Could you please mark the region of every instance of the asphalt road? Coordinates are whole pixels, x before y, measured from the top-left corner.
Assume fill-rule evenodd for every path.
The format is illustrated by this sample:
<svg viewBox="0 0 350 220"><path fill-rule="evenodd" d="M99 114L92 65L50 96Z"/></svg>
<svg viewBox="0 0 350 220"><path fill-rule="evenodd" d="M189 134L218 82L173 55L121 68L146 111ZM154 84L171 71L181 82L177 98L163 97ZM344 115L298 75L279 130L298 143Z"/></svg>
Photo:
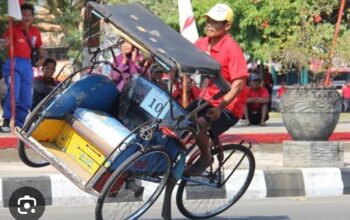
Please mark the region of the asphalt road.
<svg viewBox="0 0 350 220"><path fill-rule="evenodd" d="M318 198L307 199L302 197L298 198L280 198L248 200L243 200L216 218L216 220L291 220L346 220L350 219L350 196L338 196L340 197ZM41 219L48 220L66 220L75 219L94 220L94 206L80 206L51 206L47 207L43 216ZM161 219L160 217L161 203L157 203L139 219L146 219L151 220ZM0 219L13 219L10 214L8 209L4 208L0 208ZM177 208L173 206L173 219L180 220L185 219L177 210Z"/></svg>

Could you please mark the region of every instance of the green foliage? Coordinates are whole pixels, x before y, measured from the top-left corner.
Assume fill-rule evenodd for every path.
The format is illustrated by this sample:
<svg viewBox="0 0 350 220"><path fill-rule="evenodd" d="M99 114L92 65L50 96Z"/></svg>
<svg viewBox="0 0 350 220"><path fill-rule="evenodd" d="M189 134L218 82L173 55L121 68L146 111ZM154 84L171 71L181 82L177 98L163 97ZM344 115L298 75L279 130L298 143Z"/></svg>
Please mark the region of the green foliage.
<svg viewBox="0 0 350 220"><path fill-rule="evenodd" d="M300 67L304 67L308 66L311 59L327 59L327 55L331 46L336 18L339 5L338 0L217 0L192 0L192 4L200 36L204 34L205 17L202 16L214 5L219 2L228 4L234 10L234 21L231 32L233 36L239 43L245 52L255 59L259 59L265 62L272 60L281 62L286 65L292 63ZM70 47L69 56L72 57L79 51L82 44L82 28L83 24L82 11L85 0L45 0L43 7L49 10L50 17L45 18L45 22L56 24L60 25L61 29L65 36L63 42ZM138 0L145 5L154 13L160 17L166 23L179 31L179 24L177 0ZM348 62L350 58L348 51L350 51L350 32L345 23L340 33L336 56L340 57ZM0 1L0 30L2 33L6 20L6 1ZM118 4L136 2L137 0L100 0L104 4ZM345 18L349 23L350 17L350 9L348 8L345 13ZM316 17L323 19L316 22Z"/></svg>

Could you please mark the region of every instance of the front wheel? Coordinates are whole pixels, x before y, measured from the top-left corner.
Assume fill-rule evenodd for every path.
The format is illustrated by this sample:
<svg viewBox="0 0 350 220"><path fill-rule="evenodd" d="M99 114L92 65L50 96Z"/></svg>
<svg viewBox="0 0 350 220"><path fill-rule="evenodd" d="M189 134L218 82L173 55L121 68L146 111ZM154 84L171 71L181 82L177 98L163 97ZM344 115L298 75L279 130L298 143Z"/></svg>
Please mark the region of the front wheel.
<svg viewBox="0 0 350 220"><path fill-rule="evenodd" d="M96 220L123 219L136 219L149 209L160 195L165 186L170 174L172 162L170 157L163 147L159 146L155 146L145 152L138 151L132 155L115 170L104 186L100 196L98 199L96 209Z"/></svg>
<svg viewBox="0 0 350 220"><path fill-rule="evenodd" d="M230 207L241 198L247 189L251 182L255 171L255 160L251 151L243 145L233 144L223 145L222 150L216 149L212 152L214 159L213 163L200 177L191 177L181 180L176 197L176 202L179 209L182 214L191 219L204 219L213 217L224 211ZM218 161L222 161L220 166Z"/></svg>

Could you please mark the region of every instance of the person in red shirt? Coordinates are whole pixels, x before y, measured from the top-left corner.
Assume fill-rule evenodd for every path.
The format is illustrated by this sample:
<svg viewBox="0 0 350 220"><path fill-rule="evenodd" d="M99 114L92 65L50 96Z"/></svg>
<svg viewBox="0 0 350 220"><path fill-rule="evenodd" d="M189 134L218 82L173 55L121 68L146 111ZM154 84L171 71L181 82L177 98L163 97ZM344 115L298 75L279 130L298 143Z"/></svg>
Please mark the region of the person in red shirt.
<svg viewBox="0 0 350 220"><path fill-rule="evenodd" d="M277 91L277 97L280 98L281 98L284 93L286 90L286 85L285 81L281 81L280 84L280 86Z"/></svg>
<svg viewBox="0 0 350 220"><path fill-rule="evenodd" d="M42 45L41 35L38 29L32 25L34 18L34 6L26 3L21 6L22 20L12 26L13 32L13 36L15 67L14 65L15 72L14 76L15 88L16 115L15 122L16 126L22 127L32 105L32 93L33 67L31 61L31 48L39 48L40 55L40 59L37 64L40 66L44 60L44 51L41 49ZM0 129L1 132L10 132L11 105L10 88L10 59L7 59L3 68L3 73L8 89L4 104L3 125ZM6 47L9 45L9 29L7 29L3 36Z"/></svg>
<svg viewBox="0 0 350 220"><path fill-rule="evenodd" d="M240 47L230 35L229 31L232 25L233 19L233 12L231 8L224 4L216 4L206 15L206 22L205 29L206 37L200 38L195 44L199 49L209 54L210 56L221 64L221 75L231 86L230 91L221 98L216 100L210 99L221 90L211 81L207 84L207 88L204 88L200 96L205 100L209 100L210 106L199 113L198 121L201 126L201 130L195 138L196 143L200 149L201 155L199 159L185 170L185 175L194 176L200 175L212 162L212 156L209 147L209 138L207 134L209 127L214 135L218 136L229 128L237 123L239 119L244 115L244 110L246 99L246 79L248 75L247 66L243 53ZM190 110L197 103L193 103L189 107Z"/></svg>
<svg viewBox="0 0 350 220"><path fill-rule="evenodd" d="M42 69L43 74L44 75L35 77L33 83L33 102L32 109L34 109L36 105L40 103L40 101L48 95L52 90L52 89L60 83L59 81L53 78L54 72L55 74L57 62L53 59L49 58L47 58L44 62Z"/></svg>
<svg viewBox="0 0 350 220"><path fill-rule="evenodd" d="M261 86L261 77L257 74L252 74L250 79L251 83L249 88L248 89L247 99L245 111L246 125L254 124L255 125L266 126L266 125L265 121L268 120L268 108L269 100L270 96L268 90L264 87Z"/></svg>
<svg viewBox="0 0 350 220"><path fill-rule="evenodd" d="M342 93L344 112L350 112L350 80L347 80L347 81L344 85L342 89Z"/></svg>
<svg viewBox="0 0 350 220"><path fill-rule="evenodd" d="M187 98L186 96L187 102L187 103L191 103L196 100L199 96L200 92L200 90L197 86L193 84L193 81L191 77L187 75L185 78L186 82L186 92ZM181 78L181 83L175 91L174 91L172 95L177 102L181 104L185 109L186 107L186 103L183 103L183 91L182 87L183 83L183 78Z"/></svg>

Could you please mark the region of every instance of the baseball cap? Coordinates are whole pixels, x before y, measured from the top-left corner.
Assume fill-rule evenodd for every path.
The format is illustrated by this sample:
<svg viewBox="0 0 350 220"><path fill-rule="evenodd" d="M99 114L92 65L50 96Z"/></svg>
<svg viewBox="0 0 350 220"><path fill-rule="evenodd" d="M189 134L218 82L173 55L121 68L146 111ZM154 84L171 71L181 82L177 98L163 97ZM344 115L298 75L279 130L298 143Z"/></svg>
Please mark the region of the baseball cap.
<svg viewBox="0 0 350 220"><path fill-rule="evenodd" d="M227 21L230 23L234 22L233 21L233 12L231 8L228 5L224 4L216 4L215 6L210 9L208 13L205 14L205 16L207 16L216 21Z"/></svg>
<svg viewBox="0 0 350 220"><path fill-rule="evenodd" d="M261 80L261 78L259 74L251 74L250 76L250 80L253 81L257 81Z"/></svg>

